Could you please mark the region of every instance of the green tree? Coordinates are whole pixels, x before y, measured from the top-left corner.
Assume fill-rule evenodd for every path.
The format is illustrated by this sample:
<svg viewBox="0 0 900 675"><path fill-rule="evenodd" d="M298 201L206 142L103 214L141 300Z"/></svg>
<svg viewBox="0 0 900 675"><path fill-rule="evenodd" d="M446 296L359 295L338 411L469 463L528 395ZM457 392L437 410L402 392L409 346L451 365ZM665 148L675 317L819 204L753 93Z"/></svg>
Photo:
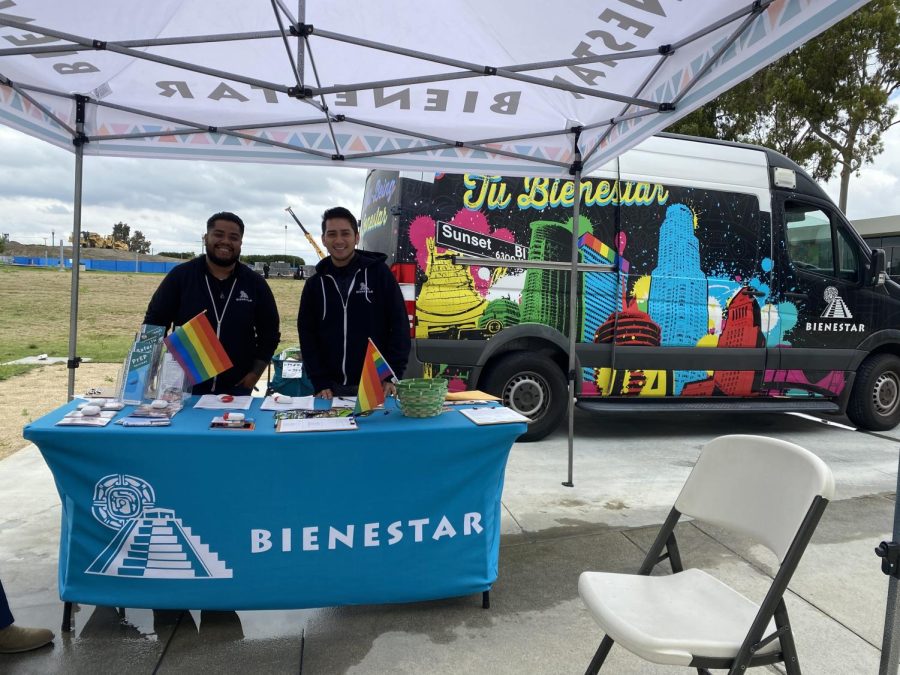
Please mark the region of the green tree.
<svg viewBox="0 0 900 675"><path fill-rule="evenodd" d="M151 242L147 240L140 230L136 230L128 242L129 250L142 254L147 254L150 252Z"/></svg>
<svg viewBox="0 0 900 675"><path fill-rule="evenodd" d="M815 179L825 180L840 175L839 207L845 211L850 178L883 151L883 134L900 119L895 119L897 108L888 101L900 86L900 0L875 0L835 26L672 126L670 131L761 144L779 151L805 167Z"/></svg>
<svg viewBox="0 0 900 675"><path fill-rule="evenodd" d="M119 222L114 224L112 230L112 240L128 243L130 239L130 227L127 223Z"/></svg>

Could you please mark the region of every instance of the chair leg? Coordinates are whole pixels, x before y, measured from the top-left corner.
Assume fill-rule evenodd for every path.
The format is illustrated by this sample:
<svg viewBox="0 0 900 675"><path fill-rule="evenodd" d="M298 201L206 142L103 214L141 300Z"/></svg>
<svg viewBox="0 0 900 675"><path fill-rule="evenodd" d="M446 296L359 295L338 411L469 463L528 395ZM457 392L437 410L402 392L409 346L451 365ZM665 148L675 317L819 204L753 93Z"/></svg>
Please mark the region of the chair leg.
<svg viewBox="0 0 900 675"><path fill-rule="evenodd" d="M706 668L697 667L697 671L699 675L712 675L711 671Z"/></svg>
<svg viewBox="0 0 900 675"><path fill-rule="evenodd" d="M783 597L779 603L774 613L774 619L777 628L787 627L787 630L779 636L780 645L784 660L784 664L787 675L801 675L798 657L790 623Z"/></svg>
<svg viewBox="0 0 900 675"><path fill-rule="evenodd" d="M585 670L585 675L595 675L598 673L614 643L613 639L606 635L605 635L599 646L586 671Z"/></svg>

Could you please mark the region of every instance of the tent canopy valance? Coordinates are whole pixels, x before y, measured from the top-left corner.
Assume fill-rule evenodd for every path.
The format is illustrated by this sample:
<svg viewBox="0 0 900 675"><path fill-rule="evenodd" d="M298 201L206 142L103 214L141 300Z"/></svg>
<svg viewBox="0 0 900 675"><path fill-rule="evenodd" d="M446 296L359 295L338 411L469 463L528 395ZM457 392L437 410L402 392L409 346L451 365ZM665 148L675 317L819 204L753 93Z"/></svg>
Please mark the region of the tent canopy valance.
<svg viewBox="0 0 900 675"><path fill-rule="evenodd" d="M597 168L865 4L865 0L573 0L567 3L400 0L389 2L254 0L161 0L151 3L134 0L0 0L0 122L65 148L79 142L85 155L133 156L445 171L569 176L576 161L575 136L584 172Z"/></svg>

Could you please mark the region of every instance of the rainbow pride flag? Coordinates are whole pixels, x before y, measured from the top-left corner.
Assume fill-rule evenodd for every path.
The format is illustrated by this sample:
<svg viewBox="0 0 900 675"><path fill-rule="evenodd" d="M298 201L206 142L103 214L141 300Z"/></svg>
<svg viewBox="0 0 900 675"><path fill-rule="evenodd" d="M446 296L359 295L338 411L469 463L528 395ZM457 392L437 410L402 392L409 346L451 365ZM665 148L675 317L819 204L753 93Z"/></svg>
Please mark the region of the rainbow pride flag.
<svg viewBox="0 0 900 675"><path fill-rule="evenodd" d="M395 377L395 374L369 337L369 339L360 379L354 413L357 414L371 410L382 404L385 400L382 381L390 377Z"/></svg>
<svg viewBox="0 0 900 675"><path fill-rule="evenodd" d="M232 362L221 344L204 312L202 312L174 330L164 341L169 351L182 368L192 385L205 381L232 367Z"/></svg>

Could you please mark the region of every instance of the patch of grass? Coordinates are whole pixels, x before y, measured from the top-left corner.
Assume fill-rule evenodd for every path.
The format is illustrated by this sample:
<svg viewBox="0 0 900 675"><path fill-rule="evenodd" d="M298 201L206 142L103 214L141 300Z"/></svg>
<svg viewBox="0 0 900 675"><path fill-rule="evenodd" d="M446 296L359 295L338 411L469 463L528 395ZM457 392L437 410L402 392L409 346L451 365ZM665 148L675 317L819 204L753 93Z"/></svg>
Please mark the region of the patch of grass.
<svg viewBox="0 0 900 675"><path fill-rule="evenodd" d="M53 269L27 268L0 265L0 333L4 336L0 344L0 363L42 353L52 356L68 356L71 273ZM80 274L78 310L77 352L79 356L102 362L119 362L124 359L139 327L150 298L162 279L163 275L87 271ZM298 343L296 324L300 292L304 282L286 278L268 280L280 312L282 340L279 350Z"/></svg>
<svg viewBox="0 0 900 675"><path fill-rule="evenodd" d="M0 365L0 381L2 381L29 371L30 370L39 366L35 365L17 364L11 365Z"/></svg>

